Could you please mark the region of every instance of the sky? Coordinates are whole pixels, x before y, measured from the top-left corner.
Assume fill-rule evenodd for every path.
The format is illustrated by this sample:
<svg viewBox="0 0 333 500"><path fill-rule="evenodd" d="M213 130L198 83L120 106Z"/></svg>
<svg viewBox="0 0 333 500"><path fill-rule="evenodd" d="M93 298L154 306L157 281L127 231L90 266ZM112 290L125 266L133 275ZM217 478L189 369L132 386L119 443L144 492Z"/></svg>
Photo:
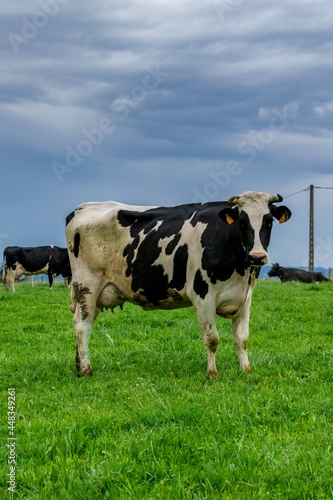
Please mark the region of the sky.
<svg viewBox="0 0 333 500"><path fill-rule="evenodd" d="M285 224L274 224L269 252L270 261L286 266L308 266L309 186L315 185L315 265L333 268L333 189L333 144L333 5L331 0L281 0L275 3L264 0L101 0L95 3L87 0L18 0L2 2L1 14L0 130L1 186L0 252L7 246L65 245L65 217L81 202L114 200L129 204L170 206L197 201L222 201L246 191L262 191L281 194L294 216Z"/></svg>

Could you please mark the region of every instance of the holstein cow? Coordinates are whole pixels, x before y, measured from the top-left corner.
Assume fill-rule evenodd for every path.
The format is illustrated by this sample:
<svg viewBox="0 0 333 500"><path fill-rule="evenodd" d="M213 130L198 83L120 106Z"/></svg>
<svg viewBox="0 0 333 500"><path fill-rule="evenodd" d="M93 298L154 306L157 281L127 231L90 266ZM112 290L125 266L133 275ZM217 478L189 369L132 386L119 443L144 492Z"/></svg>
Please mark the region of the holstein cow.
<svg viewBox="0 0 333 500"><path fill-rule="evenodd" d="M275 263L267 274L270 277L279 277L282 282L297 281L305 283L310 283L326 281L332 281L327 278L320 272L313 272L299 269L291 268L285 268L280 266L279 263Z"/></svg>
<svg viewBox="0 0 333 500"><path fill-rule="evenodd" d="M48 275L49 286L52 287L54 277L61 275L69 282L71 278L71 271L67 248L62 248L53 246L29 247L20 247L16 246L6 247L4 251L4 274L3 281L6 285L7 289L11 288L13 292L15 291L14 284L15 279L19 279L23 275L29 275L44 274Z"/></svg>
<svg viewBox="0 0 333 500"><path fill-rule="evenodd" d="M208 358L207 377L218 377L215 355L219 342L219 337L216 325L216 315L231 319L234 338L241 369L251 372L247 353L251 296L261 266L268 263L268 247L274 217L282 223L291 217L291 211L285 206L276 207L273 203L282 201L283 197L259 192L247 192L241 195L230 198L228 202L197 203L172 207L154 207L132 206L110 201L82 204L66 218L66 235L73 277L72 294L72 308L77 344L76 364L79 375L92 375L88 349L89 338L93 323L99 312L105 308L113 308L127 301L141 306L144 310L177 308L195 306Z"/></svg>

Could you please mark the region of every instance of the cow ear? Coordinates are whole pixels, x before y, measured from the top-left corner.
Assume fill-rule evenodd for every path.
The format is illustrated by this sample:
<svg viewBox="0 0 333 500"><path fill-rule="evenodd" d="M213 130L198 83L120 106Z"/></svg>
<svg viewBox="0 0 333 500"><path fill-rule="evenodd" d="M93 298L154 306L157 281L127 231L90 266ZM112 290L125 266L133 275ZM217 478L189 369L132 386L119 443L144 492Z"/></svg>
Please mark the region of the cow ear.
<svg viewBox="0 0 333 500"><path fill-rule="evenodd" d="M289 208L285 206L279 206L271 205L271 214L281 223L287 222L291 217L292 214Z"/></svg>
<svg viewBox="0 0 333 500"><path fill-rule="evenodd" d="M236 221L238 220L238 212L236 209L230 208L224 208L218 214L222 221L230 225Z"/></svg>

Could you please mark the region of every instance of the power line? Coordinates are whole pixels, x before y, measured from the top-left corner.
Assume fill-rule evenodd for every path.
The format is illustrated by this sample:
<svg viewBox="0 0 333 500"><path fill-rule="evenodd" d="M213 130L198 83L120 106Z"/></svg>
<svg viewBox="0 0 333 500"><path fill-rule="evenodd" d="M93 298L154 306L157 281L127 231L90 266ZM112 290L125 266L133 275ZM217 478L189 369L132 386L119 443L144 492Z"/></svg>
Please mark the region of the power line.
<svg viewBox="0 0 333 500"><path fill-rule="evenodd" d="M309 191L310 187L308 187L304 189L288 195L283 197L285 199L289 197L291 197L303 192ZM315 190L316 189L324 189L333 190L333 187L327 187L313 186Z"/></svg>
<svg viewBox="0 0 333 500"><path fill-rule="evenodd" d="M299 191L286 196L284 196L284 200L285 199L289 197L293 196L302 192L308 191L309 189L309 187L308 187L304 189Z"/></svg>

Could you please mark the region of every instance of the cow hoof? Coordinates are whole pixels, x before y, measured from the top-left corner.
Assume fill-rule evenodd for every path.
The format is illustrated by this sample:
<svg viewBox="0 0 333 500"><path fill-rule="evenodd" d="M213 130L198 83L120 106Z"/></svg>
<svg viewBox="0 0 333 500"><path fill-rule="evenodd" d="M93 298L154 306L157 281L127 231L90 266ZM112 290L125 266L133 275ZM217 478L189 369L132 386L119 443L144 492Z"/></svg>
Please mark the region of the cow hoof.
<svg viewBox="0 0 333 500"><path fill-rule="evenodd" d="M208 379L212 378L213 379L217 379L219 376L219 372L216 370L210 370L212 371L207 371L206 374L206 378Z"/></svg>
<svg viewBox="0 0 333 500"><path fill-rule="evenodd" d="M85 370L81 371L78 372L78 376L79 378L84 377L89 377L93 375L93 371L92 371L91 367L90 367Z"/></svg>

